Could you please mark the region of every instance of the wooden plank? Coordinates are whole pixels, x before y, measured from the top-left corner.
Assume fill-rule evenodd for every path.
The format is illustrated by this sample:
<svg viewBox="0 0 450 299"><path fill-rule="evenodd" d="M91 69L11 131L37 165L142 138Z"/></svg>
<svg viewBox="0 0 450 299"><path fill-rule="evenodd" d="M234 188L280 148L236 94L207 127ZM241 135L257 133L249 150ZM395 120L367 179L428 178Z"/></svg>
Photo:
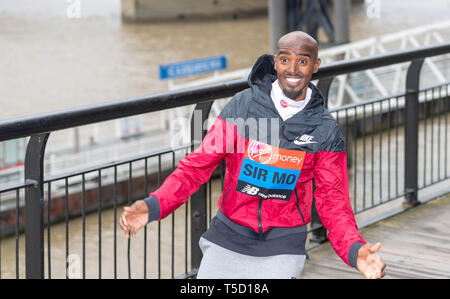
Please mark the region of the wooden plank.
<svg viewBox="0 0 450 299"><path fill-rule="evenodd" d="M441 278L450 279L450 193L440 198L406 211L400 214L371 225L360 230L364 238L371 243L382 242L382 247L379 254L387 265L385 279L395 279L416 278L420 279ZM357 270L351 268L339 259L329 243L326 243L308 251L310 258L306 263L302 278L334 278L338 279L347 278L364 278Z"/></svg>

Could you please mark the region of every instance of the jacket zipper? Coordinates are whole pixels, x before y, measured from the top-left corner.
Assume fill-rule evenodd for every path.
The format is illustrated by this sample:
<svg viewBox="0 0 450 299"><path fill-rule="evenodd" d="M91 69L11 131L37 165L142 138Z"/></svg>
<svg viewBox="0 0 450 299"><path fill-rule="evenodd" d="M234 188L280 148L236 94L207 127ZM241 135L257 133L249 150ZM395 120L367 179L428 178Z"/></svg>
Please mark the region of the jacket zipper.
<svg viewBox="0 0 450 299"><path fill-rule="evenodd" d="M297 189L293 190L295 191L295 193L297 201L297 209L302 219L304 224L305 224L305 220L300 208L299 203L299 198L297 193Z"/></svg>
<svg viewBox="0 0 450 299"><path fill-rule="evenodd" d="M262 225L261 212L261 208L263 200L264 199L260 199L258 207L258 231L259 231L258 235L258 239L261 240L262 240Z"/></svg>

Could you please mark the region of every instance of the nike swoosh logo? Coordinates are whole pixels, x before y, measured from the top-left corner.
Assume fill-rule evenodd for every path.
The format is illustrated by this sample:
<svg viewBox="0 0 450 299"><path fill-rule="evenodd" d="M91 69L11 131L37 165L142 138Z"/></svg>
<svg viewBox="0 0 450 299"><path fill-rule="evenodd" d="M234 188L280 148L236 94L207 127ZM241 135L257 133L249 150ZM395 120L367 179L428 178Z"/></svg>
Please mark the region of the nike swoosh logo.
<svg viewBox="0 0 450 299"><path fill-rule="evenodd" d="M316 143L318 142L310 141L303 142L295 140L294 139L294 143L297 145L303 145Z"/></svg>

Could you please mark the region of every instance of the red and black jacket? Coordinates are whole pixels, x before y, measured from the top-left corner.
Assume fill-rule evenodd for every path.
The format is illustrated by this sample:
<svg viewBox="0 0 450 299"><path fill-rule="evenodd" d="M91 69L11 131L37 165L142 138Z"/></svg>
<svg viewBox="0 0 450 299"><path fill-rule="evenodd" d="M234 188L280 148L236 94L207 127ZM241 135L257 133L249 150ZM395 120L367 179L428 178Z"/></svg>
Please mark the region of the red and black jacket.
<svg viewBox="0 0 450 299"><path fill-rule="evenodd" d="M328 231L328 238L336 253L348 264L355 267L358 250L365 242L359 233L349 199L346 154L343 137L337 123L325 107L323 97L318 89L310 82L309 87L313 92L310 100L304 109L284 122L278 113L270 97L272 83L277 79L272 55L263 55L256 62L249 77L249 88L236 94L227 104L206 135L200 147L179 162L178 167L146 201L149 207L149 221L163 219L185 202L203 183L207 182L213 171L224 158L226 163L226 172L224 178L224 188L218 202L220 216L240 227L250 230L261 240L272 230L282 231L297 230L311 221L310 213L313 196L313 178L316 186L314 196L319 217ZM268 252L294 253L281 250ZM220 234L219 227L213 234Z"/></svg>

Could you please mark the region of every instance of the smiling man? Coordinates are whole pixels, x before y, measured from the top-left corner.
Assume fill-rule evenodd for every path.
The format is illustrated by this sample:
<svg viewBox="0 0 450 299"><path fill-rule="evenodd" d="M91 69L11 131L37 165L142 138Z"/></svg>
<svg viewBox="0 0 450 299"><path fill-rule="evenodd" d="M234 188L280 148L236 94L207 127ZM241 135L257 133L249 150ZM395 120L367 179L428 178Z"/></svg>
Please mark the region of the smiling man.
<svg viewBox="0 0 450 299"><path fill-rule="evenodd" d="M200 246L204 255L196 278L300 278L306 258L307 225L311 220L310 213L313 195L313 178L316 185L314 195L319 216L327 229L330 242L336 252L346 264L356 268L367 278L380 278L384 276L385 263L375 254L380 248L380 242L373 246L366 243L359 233L349 199L345 149L343 139L338 125L326 108L322 94L310 81L313 73L317 72L320 65L317 42L304 32L295 31L284 36L279 40L277 55L262 55L255 63L249 76L249 88L235 95L225 107L205 137L200 147L179 162L178 168L167 178L161 187L143 200L136 201L131 207L126 207L120 219L120 224L128 238L130 229L133 236L150 221L163 219L186 201L210 176L221 160L225 159L227 167L223 191L218 201L219 210L200 240ZM249 128L240 124L250 121L260 124L257 128ZM266 130L273 122L277 125L276 130ZM240 150L238 144L245 144L245 150Z"/></svg>
<svg viewBox="0 0 450 299"><path fill-rule="evenodd" d="M274 58L274 63L278 78L277 82L282 90L285 96L290 99L296 101L305 101L308 85L313 73L317 72L321 62L320 58L317 57L318 49L316 41L306 33L297 31L288 34L284 36L279 40L277 54Z"/></svg>

